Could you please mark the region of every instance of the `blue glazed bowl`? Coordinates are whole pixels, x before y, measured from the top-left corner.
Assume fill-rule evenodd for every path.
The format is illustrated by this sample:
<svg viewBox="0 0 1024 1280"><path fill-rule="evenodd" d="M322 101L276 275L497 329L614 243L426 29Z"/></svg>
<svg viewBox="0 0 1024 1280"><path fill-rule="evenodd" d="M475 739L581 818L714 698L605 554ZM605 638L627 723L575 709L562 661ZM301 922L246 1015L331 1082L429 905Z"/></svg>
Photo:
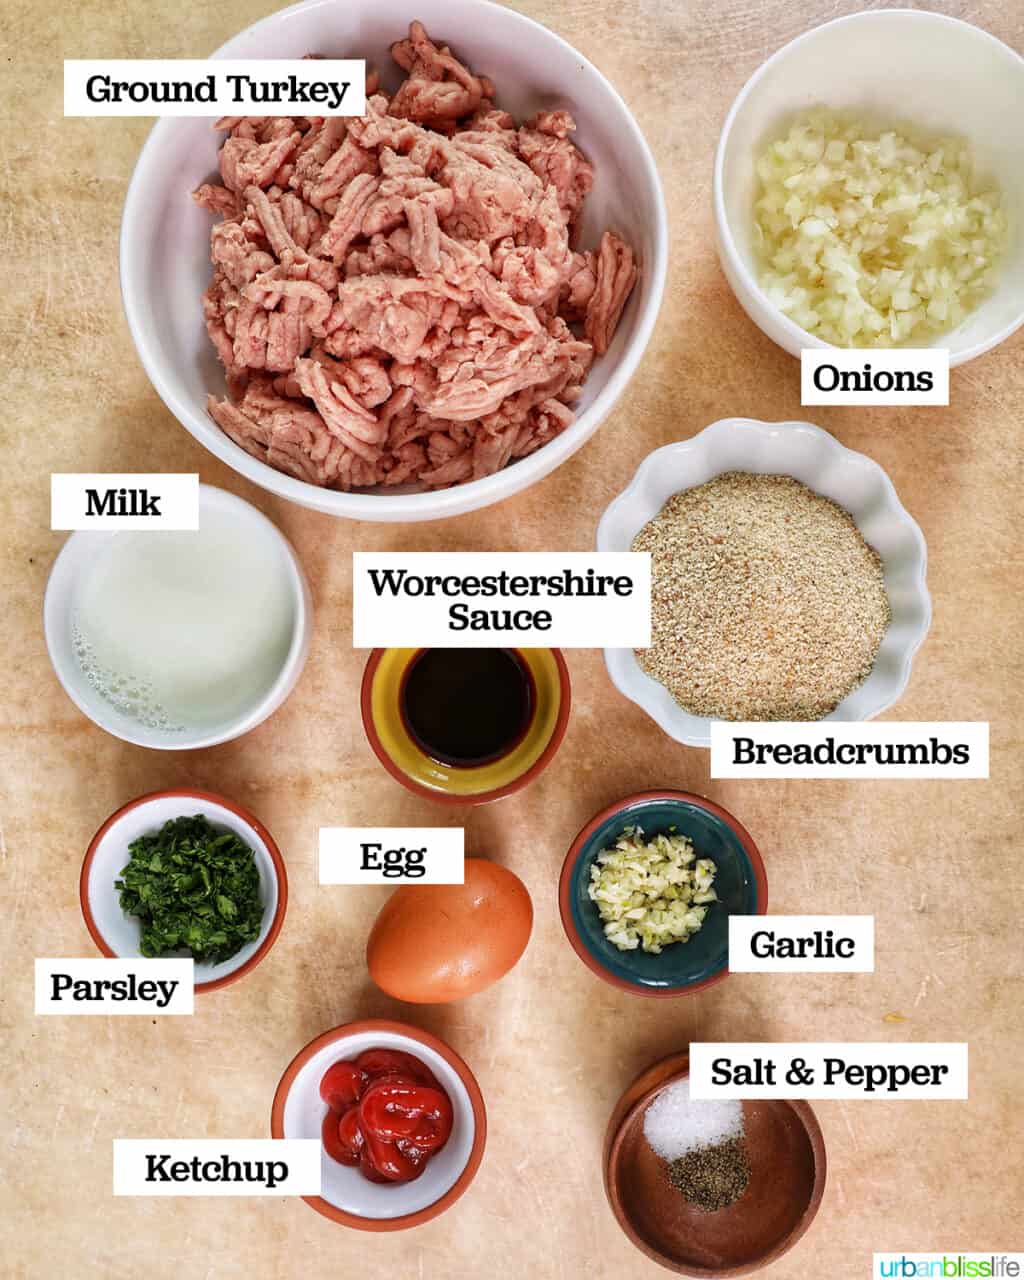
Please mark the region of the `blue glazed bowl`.
<svg viewBox="0 0 1024 1280"><path fill-rule="evenodd" d="M678 791L653 791L630 796L597 814L576 837L564 862L559 893L562 924L576 953L593 972L611 984L639 995L669 997L701 990L728 974L728 918L730 914L765 914L767 907L767 885L763 861L750 835L730 813L703 797ZM702 928L685 943L672 944L656 955L641 950L621 951L606 939L598 910L588 895L591 868L599 853L613 845L627 827L638 826L648 839L673 829L691 840L699 857L709 857L716 865L715 889L719 898L708 913Z"/></svg>

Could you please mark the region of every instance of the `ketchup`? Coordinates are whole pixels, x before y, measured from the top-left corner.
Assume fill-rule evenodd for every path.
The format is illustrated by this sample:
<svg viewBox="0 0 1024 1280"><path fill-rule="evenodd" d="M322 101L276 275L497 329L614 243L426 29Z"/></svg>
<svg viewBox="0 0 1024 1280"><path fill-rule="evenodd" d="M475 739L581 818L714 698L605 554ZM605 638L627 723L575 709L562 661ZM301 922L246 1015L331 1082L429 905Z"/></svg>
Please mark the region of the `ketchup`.
<svg viewBox="0 0 1024 1280"><path fill-rule="evenodd" d="M453 1127L453 1113L450 1099L427 1066L411 1054L389 1049L369 1049L353 1059L336 1061L320 1080L320 1095L329 1108L322 1125L322 1140L326 1154L339 1163L358 1168L365 1177L374 1182L405 1183L420 1176L428 1160L445 1145Z"/></svg>

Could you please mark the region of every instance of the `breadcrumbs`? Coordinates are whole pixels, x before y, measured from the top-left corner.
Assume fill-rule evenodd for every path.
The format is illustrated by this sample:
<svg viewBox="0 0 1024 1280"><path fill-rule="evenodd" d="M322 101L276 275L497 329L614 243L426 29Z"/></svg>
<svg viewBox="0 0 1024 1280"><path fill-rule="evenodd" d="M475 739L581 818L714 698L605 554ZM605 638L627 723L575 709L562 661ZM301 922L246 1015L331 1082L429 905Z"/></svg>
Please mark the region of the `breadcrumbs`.
<svg viewBox="0 0 1024 1280"><path fill-rule="evenodd" d="M665 686L683 708L694 715L726 720L818 720L830 712L869 675L891 616L880 557L864 540L848 511L789 476L730 472L673 496L633 540L632 550L652 552L652 645L636 652L641 668Z"/></svg>

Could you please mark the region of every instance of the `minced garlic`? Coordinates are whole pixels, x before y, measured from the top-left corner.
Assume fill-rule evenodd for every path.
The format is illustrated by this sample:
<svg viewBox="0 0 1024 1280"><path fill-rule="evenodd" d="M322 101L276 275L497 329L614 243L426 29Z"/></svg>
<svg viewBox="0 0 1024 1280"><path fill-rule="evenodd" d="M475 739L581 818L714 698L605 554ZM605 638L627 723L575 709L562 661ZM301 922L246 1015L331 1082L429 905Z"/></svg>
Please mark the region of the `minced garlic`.
<svg viewBox="0 0 1024 1280"><path fill-rule="evenodd" d="M697 857L690 839L674 832L659 834L647 843L639 827L629 827L611 847L600 852L590 870L589 896L598 908L608 940L620 950L642 949L655 955L671 943L684 942L701 928L709 905L718 899L713 884L717 868L710 859Z"/></svg>

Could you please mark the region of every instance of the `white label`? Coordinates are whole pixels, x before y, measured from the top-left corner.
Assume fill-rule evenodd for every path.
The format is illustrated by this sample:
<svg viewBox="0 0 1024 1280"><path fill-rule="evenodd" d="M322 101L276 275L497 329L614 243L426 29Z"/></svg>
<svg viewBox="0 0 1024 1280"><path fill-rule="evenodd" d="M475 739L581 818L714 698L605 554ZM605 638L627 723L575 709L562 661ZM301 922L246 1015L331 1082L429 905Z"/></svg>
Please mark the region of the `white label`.
<svg viewBox="0 0 1024 1280"><path fill-rule="evenodd" d="M158 529L178 531L199 529L199 474L131 473L54 473L51 477L51 530L108 529Z"/></svg>
<svg viewBox="0 0 1024 1280"><path fill-rule="evenodd" d="M916 778L981 779L989 777L989 726L987 722L866 722L844 721L793 722L715 722L711 726L710 777L717 779L750 778L770 779L811 778L909 779Z"/></svg>
<svg viewBox="0 0 1024 1280"><path fill-rule="evenodd" d="M118 1196L314 1196L321 1194L322 1145L320 1139L172 1139L114 1139L113 1143L113 1195Z"/></svg>
<svg viewBox="0 0 1024 1280"><path fill-rule="evenodd" d="M696 1099L753 1099L766 1098L817 1099L968 1099L968 1047L966 1043L736 1043L695 1043L690 1046L690 1094Z"/></svg>
<svg viewBox="0 0 1024 1280"><path fill-rule="evenodd" d="M495 647L510 643L524 647L649 647L651 629L650 606L650 553L354 553L353 640L354 647Z"/></svg>
<svg viewBox="0 0 1024 1280"><path fill-rule="evenodd" d="M93 958L86 959L36 958L35 963L35 1014L40 1015L190 1015L194 1011L194 963L192 959L151 959L139 958L117 959Z"/></svg>
<svg viewBox="0 0 1024 1280"><path fill-rule="evenodd" d="M874 916L780 915L757 916L729 915L729 972L874 972Z"/></svg>
<svg viewBox="0 0 1024 1280"><path fill-rule="evenodd" d="M464 884L464 828L422 828L332 827L319 829L319 881L321 885L390 884L397 880L407 880L422 884Z"/></svg>
<svg viewBox="0 0 1024 1280"><path fill-rule="evenodd" d="M935 347L922 349L845 349L837 348L801 350L801 403L805 406L828 405L949 405L949 353L948 349Z"/></svg>
<svg viewBox="0 0 1024 1280"><path fill-rule="evenodd" d="M64 61L64 117L144 116L192 117L305 115L312 116L359 116L365 112L365 61L357 59L113 59Z"/></svg>
<svg viewBox="0 0 1024 1280"><path fill-rule="evenodd" d="M975 1277L982 1277L991 1280L1013 1280L1024 1275L1024 1253L1000 1253L993 1252L873 1253L872 1280L922 1280L926 1278L944 1277L948 1280L968 1280Z"/></svg>

